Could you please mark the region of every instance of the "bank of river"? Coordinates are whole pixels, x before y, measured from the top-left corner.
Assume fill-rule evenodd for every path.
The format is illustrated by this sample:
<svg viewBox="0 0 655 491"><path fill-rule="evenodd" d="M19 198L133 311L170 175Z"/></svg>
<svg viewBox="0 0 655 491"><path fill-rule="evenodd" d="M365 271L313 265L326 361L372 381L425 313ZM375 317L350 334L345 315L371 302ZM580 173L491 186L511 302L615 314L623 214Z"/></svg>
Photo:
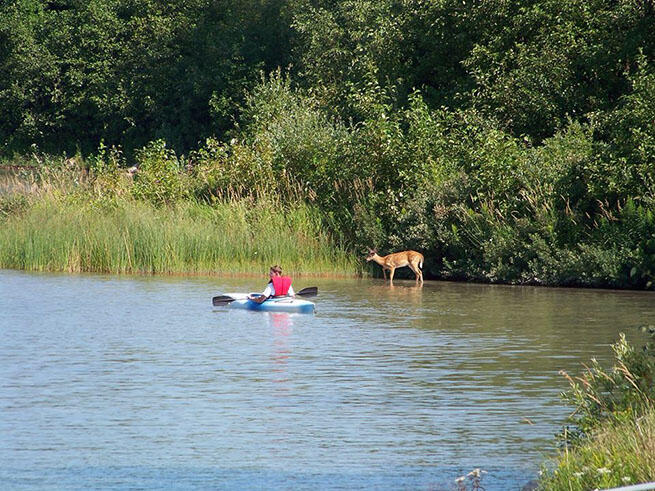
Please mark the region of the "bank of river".
<svg viewBox="0 0 655 491"><path fill-rule="evenodd" d="M0 275L0 327L0 399L3 405L0 426L0 479L12 488L164 488L297 488L454 489L454 479L478 467L487 471L482 482L487 490L519 489L536 475L569 411L557 396L567 386L558 371L581 372L581 364L594 357L609 365L611 345L622 331L638 344L636 326L655 315L652 293L617 291L532 288L429 282L421 288L401 280L391 289L380 280L297 279L296 287L319 286L316 315L272 314L211 308L211 296L222 292L260 290L265 278L162 277L47 274L1 270Z"/></svg>

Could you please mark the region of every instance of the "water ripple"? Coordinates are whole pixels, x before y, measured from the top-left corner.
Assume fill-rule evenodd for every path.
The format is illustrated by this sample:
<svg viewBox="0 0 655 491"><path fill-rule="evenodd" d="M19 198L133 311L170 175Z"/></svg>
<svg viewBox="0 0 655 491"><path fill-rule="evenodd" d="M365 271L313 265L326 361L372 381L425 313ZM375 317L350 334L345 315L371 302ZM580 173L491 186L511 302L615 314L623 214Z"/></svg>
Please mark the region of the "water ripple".
<svg viewBox="0 0 655 491"><path fill-rule="evenodd" d="M652 296L636 293L512 288L436 283L419 288L401 281L393 290L379 281L319 281L318 312L314 316L211 309L209 298L222 291L253 291L261 286L250 280L232 280L50 275L0 271L0 374L0 480L11 488L151 488L452 489L455 478L479 466L486 470L485 489L516 489L533 477L568 412L557 398L565 383L557 374L561 368L574 372L592 356L606 361L618 329L633 325L654 314Z"/></svg>

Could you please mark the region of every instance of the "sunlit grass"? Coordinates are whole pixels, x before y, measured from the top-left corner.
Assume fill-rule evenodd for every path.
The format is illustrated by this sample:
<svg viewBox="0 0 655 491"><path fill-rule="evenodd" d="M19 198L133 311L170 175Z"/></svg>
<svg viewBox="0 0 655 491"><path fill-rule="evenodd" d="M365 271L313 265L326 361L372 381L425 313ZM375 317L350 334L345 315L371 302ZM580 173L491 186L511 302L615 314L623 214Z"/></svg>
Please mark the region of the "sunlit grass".
<svg viewBox="0 0 655 491"><path fill-rule="evenodd" d="M540 489L553 491L560 490L582 491L592 489L605 489L639 483L655 481L655 410L651 408L640 418L621 424L608 425L595 433L585 444L572 450L563 450L560 454L553 470L545 473L540 484Z"/></svg>
<svg viewBox="0 0 655 491"><path fill-rule="evenodd" d="M31 197L18 213L0 214L0 268L49 271L125 273L188 273L207 274L260 273L273 264L280 264L290 273L337 275L353 275L357 269L355 259L334 244L322 230L318 212L301 203L285 207L272 203L255 204L249 201L220 202L210 205L184 201L174 207L160 207L126 198L91 198L74 194L43 193Z"/></svg>

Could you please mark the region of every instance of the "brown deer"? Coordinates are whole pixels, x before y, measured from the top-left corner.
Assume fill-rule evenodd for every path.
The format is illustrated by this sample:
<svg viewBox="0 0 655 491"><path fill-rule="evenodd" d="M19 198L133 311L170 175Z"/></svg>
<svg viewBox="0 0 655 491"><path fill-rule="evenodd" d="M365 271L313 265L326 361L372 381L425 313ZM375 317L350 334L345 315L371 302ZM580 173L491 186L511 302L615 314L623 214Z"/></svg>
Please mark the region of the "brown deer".
<svg viewBox="0 0 655 491"><path fill-rule="evenodd" d="M390 283L393 283L394 272L396 268L408 266L416 274L416 282L423 282L423 275L421 269L423 265L424 256L416 251L410 250L391 254L384 256L379 256L376 250L370 249L366 261L374 261L382 267L384 278L386 281L386 270L390 270Z"/></svg>

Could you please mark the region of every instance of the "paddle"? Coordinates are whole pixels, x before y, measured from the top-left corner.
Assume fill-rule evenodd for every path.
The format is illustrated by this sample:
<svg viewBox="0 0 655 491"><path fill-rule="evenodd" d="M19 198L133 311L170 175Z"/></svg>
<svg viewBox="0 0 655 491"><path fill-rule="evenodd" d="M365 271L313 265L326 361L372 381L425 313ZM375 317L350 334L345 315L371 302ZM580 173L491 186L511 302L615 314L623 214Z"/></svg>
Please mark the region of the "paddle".
<svg viewBox="0 0 655 491"><path fill-rule="evenodd" d="M220 295L212 298L212 302L214 306L226 305L236 299L227 295ZM298 292L296 292L296 296L312 297L318 294L318 287L308 287L303 289Z"/></svg>
<svg viewBox="0 0 655 491"><path fill-rule="evenodd" d="M225 295L221 295L219 296L213 297L212 302L214 306L218 306L220 305L229 303L235 300L235 298Z"/></svg>
<svg viewBox="0 0 655 491"><path fill-rule="evenodd" d="M317 296L318 292L318 288L316 287L308 287L303 289L296 293L296 295L302 296L309 297Z"/></svg>

